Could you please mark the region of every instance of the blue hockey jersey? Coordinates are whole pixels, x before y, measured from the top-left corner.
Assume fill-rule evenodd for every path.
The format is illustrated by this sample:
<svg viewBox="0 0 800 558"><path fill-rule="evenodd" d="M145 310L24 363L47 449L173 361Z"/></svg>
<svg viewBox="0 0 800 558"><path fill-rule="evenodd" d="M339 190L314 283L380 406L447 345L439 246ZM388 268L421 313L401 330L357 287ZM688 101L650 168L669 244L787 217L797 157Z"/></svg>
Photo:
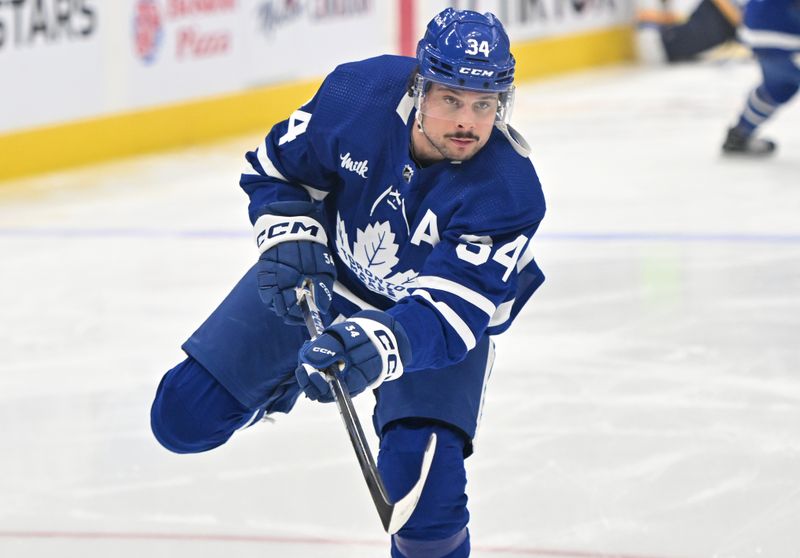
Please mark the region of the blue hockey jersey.
<svg viewBox="0 0 800 558"><path fill-rule="evenodd" d="M740 33L741 38L752 48L765 48L800 52L800 0L750 0L745 7L744 18L744 27Z"/></svg>
<svg viewBox="0 0 800 558"><path fill-rule="evenodd" d="M510 131L495 127L487 144L471 159L458 164L445 161L421 168L414 163L409 149L415 109L413 98L408 95L408 82L417 64L414 58L384 56L339 66L326 78L315 96L286 120L275 125L259 147L246 155L248 165L239 182L250 198L250 217L253 222L268 203L283 200L315 200L321 204L332 252L336 255L338 279L334 289L333 311L347 316L361 309L375 308L389 312L403 325L411 342L413 356L405 371L443 367L461 361L483 335L503 332L545 278L533 258L533 237L546 210L543 194L533 164L509 140Z"/></svg>

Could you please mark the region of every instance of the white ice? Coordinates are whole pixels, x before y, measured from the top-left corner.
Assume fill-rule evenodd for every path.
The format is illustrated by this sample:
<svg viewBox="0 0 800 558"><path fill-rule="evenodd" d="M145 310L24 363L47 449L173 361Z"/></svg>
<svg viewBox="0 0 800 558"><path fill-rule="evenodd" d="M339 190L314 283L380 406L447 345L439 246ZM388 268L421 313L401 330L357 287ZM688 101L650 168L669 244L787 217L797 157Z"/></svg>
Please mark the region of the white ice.
<svg viewBox="0 0 800 558"><path fill-rule="evenodd" d="M759 75L751 62L723 62L659 68L621 67L521 85L513 118L530 142L550 208L539 233L537 259L549 278L508 333L497 339L499 356L491 379L475 456L468 460L472 539L475 557L782 558L800 556L800 151L800 100L780 111L763 132L780 142L776 157L763 161L722 159L718 146ZM246 216L246 198L236 185L244 153L262 139L260 132L225 142L4 184L0 188L0 551L2 558L77 557L387 557L387 545L335 408L302 401L291 415L249 429L218 450L203 455L176 456L159 447L149 432L148 409L161 374L183 357L178 346L211 311L255 257ZM369 424L371 396L356 399L365 424ZM42 158L59 145L42 145Z"/></svg>

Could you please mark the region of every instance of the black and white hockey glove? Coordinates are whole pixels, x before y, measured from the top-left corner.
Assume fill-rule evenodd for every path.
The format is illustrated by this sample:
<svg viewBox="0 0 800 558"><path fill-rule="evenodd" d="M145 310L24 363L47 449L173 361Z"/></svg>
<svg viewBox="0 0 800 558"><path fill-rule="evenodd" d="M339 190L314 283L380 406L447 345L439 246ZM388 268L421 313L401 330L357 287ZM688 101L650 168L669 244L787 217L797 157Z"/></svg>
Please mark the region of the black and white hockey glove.
<svg viewBox="0 0 800 558"><path fill-rule="evenodd" d="M316 210L312 202L277 202L270 205L255 222L254 228L256 243L261 253L257 265L257 281L261 299L289 324L299 325L303 323L302 311L298 305L295 288L300 286L307 278L313 283L315 300L321 312L326 313L331 305L333 285L336 277L335 263L327 245L327 236L321 223L310 215Z"/></svg>
<svg viewBox="0 0 800 558"><path fill-rule="evenodd" d="M367 310L356 313L348 320L328 327L317 339L305 343L299 352L297 369L295 375L300 386L310 399L323 402L333 402L333 394L321 371L334 366L340 379L345 384L350 394L354 396L368 388L374 389L384 381L389 381L399 378L403 372L403 361L408 362L411 357L410 345L406 334L401 325L387 313L375 310Z"/></svg>

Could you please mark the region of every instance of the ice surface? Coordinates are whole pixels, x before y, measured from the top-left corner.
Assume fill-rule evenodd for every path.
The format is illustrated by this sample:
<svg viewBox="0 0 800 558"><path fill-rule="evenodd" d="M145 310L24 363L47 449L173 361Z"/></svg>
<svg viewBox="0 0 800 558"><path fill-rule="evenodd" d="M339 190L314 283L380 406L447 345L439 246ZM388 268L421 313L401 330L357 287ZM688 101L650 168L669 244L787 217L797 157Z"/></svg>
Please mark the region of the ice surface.
<svg viewBox="0 0 800 558"><path fill-rule="evenodd" d="M550 207L538 237L537 260L549 278L508 333L498 338L498 353L474 455L468 462L474 557L758 558L800 556L800 154L800 103L783 108L763 131L780 143L776 158L764 161L722 159L718 147L759 75L753 63L708 63L666 68L615 68L520 86L513 120L530 142ZM5 439L0 452L0 557L77 557L364 557L387 556L387 545L335 408L301 401L294 414L245 431L221 450L194 456L174 456L159 447L149 432L148 409L160 375L182 357L178 346L219 301L254 258L244 196L236 185L244 151L261 141L257 136L0 185L0 415ZM355 400L367 425L371 397Z"/></svg>

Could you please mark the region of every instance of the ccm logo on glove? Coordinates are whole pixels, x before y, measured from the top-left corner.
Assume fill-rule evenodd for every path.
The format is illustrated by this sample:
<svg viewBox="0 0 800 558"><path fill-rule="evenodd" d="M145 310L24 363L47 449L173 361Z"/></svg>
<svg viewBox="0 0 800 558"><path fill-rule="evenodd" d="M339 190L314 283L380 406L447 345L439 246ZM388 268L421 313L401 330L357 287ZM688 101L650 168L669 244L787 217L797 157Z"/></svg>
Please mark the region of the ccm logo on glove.
<svg viewBox="0 0 800 558"><path fill-rule="evenodd" d="M364 332L377 350L382 362L382 371L378 379L371 387L375 387L384 381L391 381L400 377L403 373L402 361L400 357L396 343L394 342L395 336L392 331L383 324L372 319L358 317L354 316L344 324L350 322L356 324L361 327ZM359 331L353 331L350 336L355 337L359 335ZM346 326L346 330L354 326ZM395 327L399 327L398 323Z"/></svg>
<svg viewBox="0 0 800 558"><path fill-rule="evenodd" d="M393 380L402 375L402 363L393 340L393 336L386 330L378 330L372 332L375 340L382 346L386 355L386 377L385 381ZM358 319L353 320L357 321Z"/></svg>
<svg viewBox="0 0 800 558"><path fill-rule="evenodd" d="M402 375L402 364L395 344L393 340L394 336L390 333L388 329L376 329L376 322L357 318L354 318L348 321L352 324L343 324L343 330L349 333L351 338L360 337L362 328L373 344L378 350L383 362L384 379L381 381L390 381ZM320 347L315 347L311 350L321 352L328 354L336 354ZM381 323L377 327L383 327Z"/></svg>
<svg viewBox="0 0 800 558"><path fill-rule="evenodd" d="M336 275L335 263L327 245L327 237L323 224L309 215L314 211L314 204L303 202L276 202L268 207L265 213L257 218L254 227L255 238L260 254L257 264L257 280L260 299L288 324L302 325L305 319L297 302L296 288L310 280L319 311L325 314L333 301L331 295Z"/></svg>
<svg viewBox="0 0 800 558"><path fill-rule="evenodd" d="M288 217L270 214L266 214L259 217L254 226L256 234L256 243L261 253L282 242L304 240L327 244L327 236L323 228L318 221L310 217L304 216Z"/></svg>

